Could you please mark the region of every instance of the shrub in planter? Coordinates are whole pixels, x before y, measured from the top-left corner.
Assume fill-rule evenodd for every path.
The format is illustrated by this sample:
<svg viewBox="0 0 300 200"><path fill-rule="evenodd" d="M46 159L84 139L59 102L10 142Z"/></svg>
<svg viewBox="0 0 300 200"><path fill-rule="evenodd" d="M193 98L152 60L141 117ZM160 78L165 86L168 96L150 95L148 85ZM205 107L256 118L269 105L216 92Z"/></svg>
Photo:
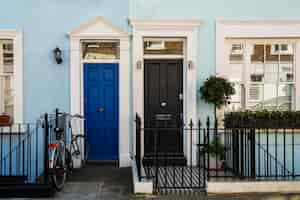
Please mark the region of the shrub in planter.
<svg viewBox="0 0 300 200"><path fill-rule="evenodd" d="M209 155L210 158L209 167L210 170L219 170L223 169L225 156L225 150L226 150L219 137L215 137L213 141L211 141L209 145L205 148L205 152Z"/></svg>
<svg viewBox="0 0 300 200"><path fill-rule="evenodd" d="M298 111L272 111L263 110L259 111L247 111L241 112L227 113L225 116L225 127L230 128L244 128L242 127L249 128L300 128L300 112Z"/></svg>
<svg viewBox="0 0 300 200"><path fill-rule="evenodd" d="M201 95L201 99L203 99L206 103L213 104L214 104L215 108L215 119L216 117L216 109L219 108L227 103L230 96L235 94L235 90L232 84L228 80L221 77L211 76L204 83L200 88Z"/></svg>

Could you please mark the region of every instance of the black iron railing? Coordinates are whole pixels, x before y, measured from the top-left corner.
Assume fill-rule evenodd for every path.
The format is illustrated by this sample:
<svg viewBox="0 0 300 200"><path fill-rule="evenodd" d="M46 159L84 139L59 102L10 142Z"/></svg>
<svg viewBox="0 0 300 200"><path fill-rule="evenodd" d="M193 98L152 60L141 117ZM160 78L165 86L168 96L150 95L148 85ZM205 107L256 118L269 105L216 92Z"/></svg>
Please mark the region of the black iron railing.
<svg viewBox="0 0 300 200"><path fill-rule="evenodd" d="M196 123L192 121L185 125L177 126L168 126L168 122L153 127L143 126L141 117L136 114L135 155L140 180L145 177L153 178L155 189L168 189L173 188L184 189L188 188L193 189L205 189L206 183L210 179L227 181L238 180L247 180L251 181L266 180L294 180L300 178L300 166L295 163L296 155L300 153L300 129L293 128L285 129L275 128L277 129L241 128L222 128L218 127L218 121L207 118L205 126L200 120ZM178 136L179 133L182 137L183 143L182 152L174 152L174 148L169 148L173 150L168 153L167 148L161 148L166 144L170 144L169 140ZM167 140L163 135L166 133L170 136ZM147 145L152 145L152 148L144 147Z"/></svg>
<svg viewBox="0 0 300 200"><path fill-rule="evenodd" d="M48 126L47 113L43 117L34 124L29 123L23 124L13 124L8 127L0 127L0 180L6 180L4 181L0 181L0 185L7 184L48 184L48 175L47 171L48 163L48 138L47 136L49 132Z"/></svg>

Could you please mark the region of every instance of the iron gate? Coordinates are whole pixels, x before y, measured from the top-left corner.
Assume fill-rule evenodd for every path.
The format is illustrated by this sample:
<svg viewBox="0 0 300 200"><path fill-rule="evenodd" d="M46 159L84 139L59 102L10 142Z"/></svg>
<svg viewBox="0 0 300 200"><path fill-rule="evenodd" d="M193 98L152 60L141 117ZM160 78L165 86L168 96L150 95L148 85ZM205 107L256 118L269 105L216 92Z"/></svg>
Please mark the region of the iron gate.
<svg viewBox="0 0 300 200"><path fill-rule="evenodd" d="M200 120L197 125L192 122L187 126L181 126L173 127L163 126L161 123L154 127L142 127L141 119L137 114L136 119L136 157L138 172L140 180L144 178L152 179L154 184L154 190L157 192L162 192L172 190L180 190L205 191L207 179L207 161L206 144L207 142L206 135L199 133L205 130L201 126ZM193 152L188 157L175 151L162 153L158 151L158 146L164 146L164 141L160 135L167 131L170 136L170 133L179 134L188 139L188 141L185 141L186 146L181 148L188 152ZM151 134L153 139L153 153L142 156L142 149L143 143L142 138L146 139L151 137L143 137L147 134Z"/></svg>
<svg viewBox="0 0 300 200"><path fill-rule="evenodd" d="M300 132L298 129L294 128L287 129L283 128L269 129L255 128L220 128L216 119L212 124L208 117L205 125L202 125L200 120L195 123L191 120L189 124L175 127L165 126L162 124L152 127L144 127L140 117L136 114L135 157L138 171L139 179L152 179L154 186L156 192L184 190L195 191L205 191L208 181L213 180L231 181L235 180L252 181L270 180L274 181L299 179L300 175L300 170L295 167L296 153L298 145L295 138ZM163 154L157 150L157 146L163 146L165 141L159 136L165 132L176 134L182 134L184 154L180 154L172 152ZM143 149L144 140L152 137L145 137L145 134L151 134L153 139L153 154L144 154Z"/></svg>

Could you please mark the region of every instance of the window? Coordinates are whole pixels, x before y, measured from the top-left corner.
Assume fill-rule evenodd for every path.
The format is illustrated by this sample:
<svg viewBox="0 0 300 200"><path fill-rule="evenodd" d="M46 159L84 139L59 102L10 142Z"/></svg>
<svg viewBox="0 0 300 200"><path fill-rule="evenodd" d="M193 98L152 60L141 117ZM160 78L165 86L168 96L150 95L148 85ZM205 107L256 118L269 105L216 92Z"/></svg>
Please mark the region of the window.
<svg viewBox="0 0 300 200"><path fill-rule="evenodd" d="M184 43L182 39L178 39L172 38L168 39L150 38L145 38L144 41L144 55L183 55L184 53Z"/></svg>
<svg viewBox="0 0 300 200"><path fill-rule="evenodd" d="M288 44L274 44L273 46L272 44L271 54L274 55L280 55L278 54L285 55L291 55L293 50L292 46Z"/></svg>
<svg viewBox="0 0 300 200"><path fill-rule="evenodd" d="M237 62L238 63L243 61L243 53L244 55L243 50L244 52L243 44L232 44L230 54L230 62L235 63L233 62Z"/></svg>
<svg viewBox="0 0 300 200"><path fill-rule="evenodd" d="M13 85L14 87L14 53L13 40L8 40L0 39L0 114L4 114L2 113L8 114L13 117L14 111L14 95L13 97L14 90Z"/></svg>
<svg viewBox="0 0 300 200"><path fill-rule="evenodd" d="M82 42L82 58L87 61L95 60L100 59L119 59L120 57L120 46L118 41L110 40L90 40L86 40Z"/></svg>
<svg viewBox="0 0 300 200"><path fill-rule="evenodd" d="M229 78L230 81L234 83L236 88L238 87L240 91L233 97L231 99L232 105L239 101L240 109L258 110L262 109L273 110L289 110L294 109L293 100L295 97L295 63L294 59L295 51L295 45L293 41L257 40L244 40L239 42L228 39L226 42L228 54L227 52L228 57L225 64L224 75ZM227 106L227 110L234 110L231 106ZM240 95L237 98L236 95Z"/></svg>

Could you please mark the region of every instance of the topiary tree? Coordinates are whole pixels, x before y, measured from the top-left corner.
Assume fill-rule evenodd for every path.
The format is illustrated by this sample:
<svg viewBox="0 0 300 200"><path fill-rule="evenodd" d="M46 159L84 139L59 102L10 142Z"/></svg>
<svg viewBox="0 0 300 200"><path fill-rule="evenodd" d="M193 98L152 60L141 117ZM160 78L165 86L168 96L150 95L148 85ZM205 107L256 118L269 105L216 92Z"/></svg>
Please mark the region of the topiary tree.
<svg viewBox="0 0 300 200"><path fill-rule="evenodd" d="M213 104L215 105L214 113L216 119L216 110L221 107L227 103L230 96L235 94L235 90L232 83L231 83L226 79L221 77L211 76L204 82L204 83L200 88L201 95L201 99L203 99L206 103Z"/></svg>

